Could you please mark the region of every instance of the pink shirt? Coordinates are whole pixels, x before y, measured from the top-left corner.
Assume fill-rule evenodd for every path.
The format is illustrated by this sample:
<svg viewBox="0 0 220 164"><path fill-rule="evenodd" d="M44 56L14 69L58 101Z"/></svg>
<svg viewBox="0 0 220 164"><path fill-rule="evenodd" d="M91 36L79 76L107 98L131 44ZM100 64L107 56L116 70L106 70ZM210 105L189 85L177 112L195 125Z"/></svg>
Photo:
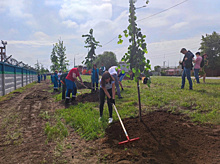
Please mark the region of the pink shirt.
<svg viewBox="0 0 220 164"><path fill-rule="evenodd" d="M202 60L202 57L200 56L199 55L196 59L194 69L200 69L200 64Z"/></svg>

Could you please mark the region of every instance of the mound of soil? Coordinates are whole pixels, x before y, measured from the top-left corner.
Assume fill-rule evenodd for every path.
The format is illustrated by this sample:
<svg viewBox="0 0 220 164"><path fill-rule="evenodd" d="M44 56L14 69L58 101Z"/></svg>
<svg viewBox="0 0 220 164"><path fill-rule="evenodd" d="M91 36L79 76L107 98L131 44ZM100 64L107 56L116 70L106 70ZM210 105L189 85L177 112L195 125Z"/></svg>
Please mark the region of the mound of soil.
<svg viewBox="0 0 220 164"><path fill-rule="evenodd" d="M197 126L191 123L181 119L181 116L171 114L164 112L154 112L142 117L142 121L140 123L139 118L135 118L125 119L123 121L129 135L130 139L140 137L140 139L132 142L127 143L122 145L118 145L118 141L119 142L127 140L119 122L113 123L106 131L106 138L104 142L110 148L113 150L106 158L106 160L112 163L180 163L216 163L216 164L220 162L220 131L218 126L218 130L213 131L210 127L203 127Z"/></svg>
<svg viewBox="0 0 220 164"><path fill-rule="evenodd" d="M81 83L79 83L78 81L75 81L76 85L78 89L88 89L86 88L87 86L88 88L91 88L91 82L86 82L85 80L83 83L85 86L82 85ZM86 87L85 87L86 86Z"/></svg>
<svg viewBox="0 0 220 164"><path fill-rule="evenodd" d="M77 96L76 101L79 102L99 102L99 92L97 91L98 92L87 93Z"/></svg>

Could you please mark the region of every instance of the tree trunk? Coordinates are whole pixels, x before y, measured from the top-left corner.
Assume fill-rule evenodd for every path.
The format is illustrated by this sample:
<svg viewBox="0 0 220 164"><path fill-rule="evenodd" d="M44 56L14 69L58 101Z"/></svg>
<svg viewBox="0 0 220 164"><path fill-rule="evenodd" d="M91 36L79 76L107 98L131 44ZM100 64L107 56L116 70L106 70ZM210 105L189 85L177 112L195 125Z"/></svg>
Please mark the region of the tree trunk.
<svg viewBox="0 0 220 164"><path fill-rule="evenodd" d="M142 120L141 117L141 103L140 94L140 90L139 86L140 88L139 83L139 79L137 82L138 95L139 107L139 120L141 121Z"/></svg>

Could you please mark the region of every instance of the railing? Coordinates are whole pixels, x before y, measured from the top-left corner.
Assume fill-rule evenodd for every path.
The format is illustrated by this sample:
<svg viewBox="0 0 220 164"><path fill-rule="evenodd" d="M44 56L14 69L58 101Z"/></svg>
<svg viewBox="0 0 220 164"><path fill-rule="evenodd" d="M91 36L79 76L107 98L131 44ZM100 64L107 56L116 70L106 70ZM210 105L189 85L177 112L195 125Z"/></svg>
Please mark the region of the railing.
<svg viewBox="0 0 220 164"><path fill-rule="evenodd" d="M9 93L14 90L18 89L18 88L26 86L26 85L35 81L37 81L37 71L29 67L20 66L20 64L24 64L22 63L17 63L16 65L8 64L4 62L0 62L0 96L2 96Z"/></svg>

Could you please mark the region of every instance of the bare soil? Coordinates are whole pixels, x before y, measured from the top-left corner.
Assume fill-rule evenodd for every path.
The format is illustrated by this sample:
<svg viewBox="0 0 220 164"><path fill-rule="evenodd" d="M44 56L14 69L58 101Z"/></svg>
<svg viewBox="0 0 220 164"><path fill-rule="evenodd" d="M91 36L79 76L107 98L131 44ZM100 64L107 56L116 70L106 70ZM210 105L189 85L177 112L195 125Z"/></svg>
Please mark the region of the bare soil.
<svg viewBox="0 0 220 164"><path fill-rule="evenodd" d="M54 163L135 163L176 163L180 164L183 163L214 164L220 163L220 127L216 125L196 125L185 119L183 115L173 114L163 111L157 111L144 115L141 122L138 118L128 118L123 120L126 129L130 138L140 137L141 139L121 145L117 143L127 140L121 127L120 122L113 122L106 130L106 137L92 141L86 141L79 136L72 128L69 128L69 136L63 141L64 149L57 155L57 143L53 142L46 143L47 138L44 132L45 124L48 120L40 116L43 112L47 111L52 115L57 110L65 108L64 102L55 102L52 96L54 93L47 92L52 89L49 86L49 81L45 81L36 85L22 93L17 92L9 99L0 102L0 163L3 164L25 163L23 164ZM94 102L98 101L98 92L82 95L77 97L77 102L81 102L90 101ZM65 145L69 145L68 149Z"/></svg>

